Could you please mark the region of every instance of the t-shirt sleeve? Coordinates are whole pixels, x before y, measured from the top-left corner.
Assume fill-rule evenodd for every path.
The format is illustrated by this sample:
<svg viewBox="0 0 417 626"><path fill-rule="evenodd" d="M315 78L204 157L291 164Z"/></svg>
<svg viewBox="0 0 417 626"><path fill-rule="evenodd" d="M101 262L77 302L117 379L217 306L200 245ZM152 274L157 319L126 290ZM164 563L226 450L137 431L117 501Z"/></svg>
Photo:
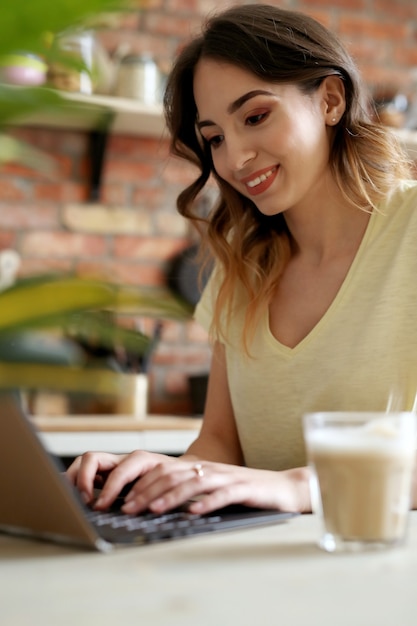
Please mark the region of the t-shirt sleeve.
<svg viewBox="0 0 417 626"><path fill-rule="evenodd" d="M217 280L216 279L216 273L214 270L204 289L200 299L194 311L194 319L208 332L210 331L211 323L212 323L216 289Z"/></svg>

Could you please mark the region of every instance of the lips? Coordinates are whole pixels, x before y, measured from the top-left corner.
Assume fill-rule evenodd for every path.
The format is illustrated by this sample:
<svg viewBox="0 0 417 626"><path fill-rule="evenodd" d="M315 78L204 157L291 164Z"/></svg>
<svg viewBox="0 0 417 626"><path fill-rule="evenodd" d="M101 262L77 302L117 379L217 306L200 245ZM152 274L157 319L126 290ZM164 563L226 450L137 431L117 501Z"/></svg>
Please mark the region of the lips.
<svg viewBox="0 0 417 626"><path fill-rule="evenodd" d="M250 195L257 195L262 193L268 189L274 181L278 171L278 167L273 167L257 172L253 175L242 180L245 185L247 190Z"/></svg>

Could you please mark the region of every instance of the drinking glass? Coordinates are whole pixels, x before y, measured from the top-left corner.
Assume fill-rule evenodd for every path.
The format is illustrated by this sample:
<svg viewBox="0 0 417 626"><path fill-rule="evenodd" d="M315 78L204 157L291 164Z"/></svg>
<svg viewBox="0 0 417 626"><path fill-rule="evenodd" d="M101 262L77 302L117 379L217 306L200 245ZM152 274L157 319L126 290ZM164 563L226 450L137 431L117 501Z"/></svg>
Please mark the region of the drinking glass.
<svg viewBox="0 0 417 626"><path fill-rule="evenodd" d="M318 542L320 547L329 552L342 551L359 551L367 549L378 549L399 544L405 540L410 505L412 480L416 449L416 415L412 412L323 412L306 414L303 418L304 437L309 465L311 469L311 492L313 511L321 518L322 532Z"/></svg>

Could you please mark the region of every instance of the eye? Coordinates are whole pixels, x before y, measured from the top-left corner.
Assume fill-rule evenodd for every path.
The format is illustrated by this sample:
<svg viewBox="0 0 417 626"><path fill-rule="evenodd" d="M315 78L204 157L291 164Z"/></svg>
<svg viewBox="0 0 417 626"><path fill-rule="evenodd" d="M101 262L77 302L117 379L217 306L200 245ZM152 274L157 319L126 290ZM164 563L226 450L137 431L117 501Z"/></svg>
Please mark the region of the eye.
<svg viewBox="0 0 417 626"><path fill-rule="evenodd" d="M245 121L246 125L251 126L255 126L261 123L269 116L269 112L262 112L252 115L248 116Z"/></svg>
<svg viewBox="0 0 417 626"><path fill-rule="evenodd" d="M220 146L224 139L224 135L216 135L214 136L206 139L206 141L210 147L214 149Z"/></svg>

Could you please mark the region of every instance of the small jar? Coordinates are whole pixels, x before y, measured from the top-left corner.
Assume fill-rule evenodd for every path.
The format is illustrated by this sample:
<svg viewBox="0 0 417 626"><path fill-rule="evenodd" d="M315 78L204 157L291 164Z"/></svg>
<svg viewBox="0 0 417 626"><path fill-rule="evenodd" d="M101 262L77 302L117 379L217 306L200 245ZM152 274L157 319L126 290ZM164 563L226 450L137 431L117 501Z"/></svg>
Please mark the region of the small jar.
<svg viewBox="0 0 417 626"><path fill-rule="evenodd" d="M89 95L93 94L94 58L94 52L96 43L94 35L92 31L84 30L68 30L57 35L54 44L63 56L79 65L79 67L57 61L50 62L48 78L50 84L57 89Z"/></svg>
<svg viewBox="0 0 417 626"><path fill-rule="evenodd" d="M153 59L148 55L128 55L120 61L115 90L115 96L134 99L149 105L156 104L161 101L161 75L157 65Z"/></svg>
<svg viewBox="0 0 417 626"><path fill-rule="evenodd" d="M47 66L42 58L34 54L23 52L17 52L0 58L0 81L10 84L26 86L37 86L42 85L46 82Z"/></svg>

